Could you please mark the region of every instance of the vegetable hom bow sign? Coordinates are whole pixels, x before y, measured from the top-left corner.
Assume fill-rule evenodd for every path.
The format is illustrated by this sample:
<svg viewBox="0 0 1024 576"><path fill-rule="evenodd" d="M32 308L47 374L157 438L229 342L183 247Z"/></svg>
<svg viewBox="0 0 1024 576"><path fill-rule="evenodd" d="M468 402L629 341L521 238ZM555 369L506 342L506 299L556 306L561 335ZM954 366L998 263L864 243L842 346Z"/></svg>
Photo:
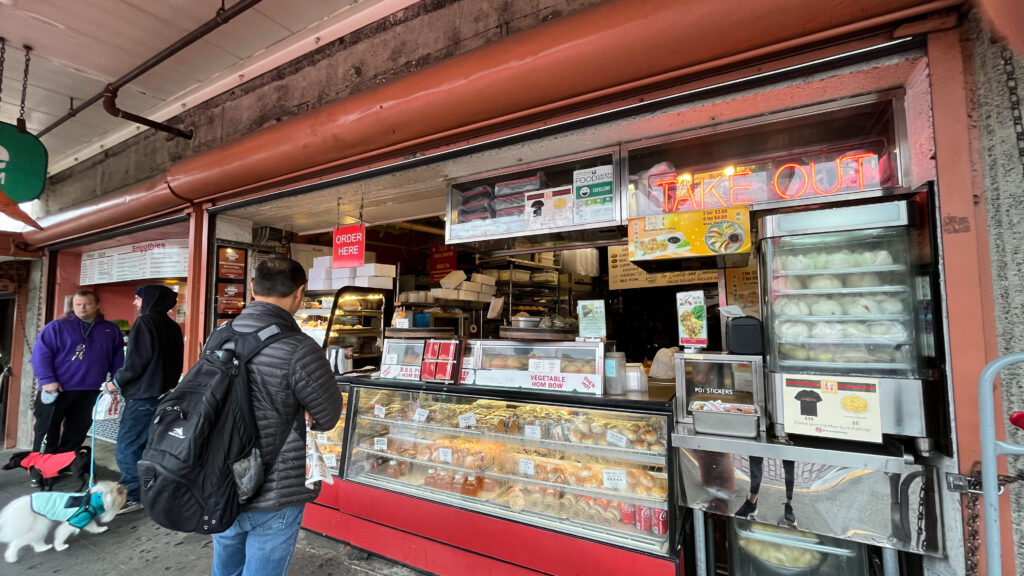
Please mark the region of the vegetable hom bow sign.
<svg viewBox="0 0 1024 576"><path fill-rule="evenodd" d="M333 234L332 268L349 268L363 266L365 259L365 224L342 226L334 229Z"/></svg>

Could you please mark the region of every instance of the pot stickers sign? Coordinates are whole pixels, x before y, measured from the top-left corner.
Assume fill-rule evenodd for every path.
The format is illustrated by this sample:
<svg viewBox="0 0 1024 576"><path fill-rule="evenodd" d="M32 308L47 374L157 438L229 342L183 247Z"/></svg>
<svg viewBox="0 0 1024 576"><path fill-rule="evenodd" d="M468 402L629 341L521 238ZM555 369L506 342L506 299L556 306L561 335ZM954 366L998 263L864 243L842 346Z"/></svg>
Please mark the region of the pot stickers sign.
<svg viewBox="0 0 1024 576"><path fill-rule="evenodd" d="M18 130L16 126L0 122L0 193L0 211L15 219L39 229L42 227L19 208L17 204L36 200L44 191L48 156L46 148L35 136Z"/></svg>

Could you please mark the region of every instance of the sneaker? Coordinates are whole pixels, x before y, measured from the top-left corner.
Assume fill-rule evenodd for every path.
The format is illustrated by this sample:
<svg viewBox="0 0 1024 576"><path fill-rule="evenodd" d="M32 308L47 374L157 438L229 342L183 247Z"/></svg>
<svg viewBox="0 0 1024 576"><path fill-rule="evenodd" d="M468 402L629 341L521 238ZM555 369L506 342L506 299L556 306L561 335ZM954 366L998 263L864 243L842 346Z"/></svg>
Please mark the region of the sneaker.
<svg viewBox="0 0 1024 576"><path fill-rule="evenodd" d="M752 502L748 499L746 499L741 507L735 512L735 516L745 518L752 516L756 512L757 508L757 502Z"/></svg>
<svg viewBox="0 0 1024 576"><path fill-rule="evenodd" d="M30 481L30 486L34 488L38 488L40 485L39 481L35 478L31 478Z"/></svg>
<svg viewBox="0 0 1024 576"><path fill-rule="evenodd" d="M128 501L122 509L118 513L119 515L138 511L143 509L144 507L142 503L137 501Z"/></svg>
<svg viewBox="0 0 1024 576"><path fill-rule="evenodd" d="M784 503L784 519L787 525L794 528L797 526L795 516L792 505L788 503Z"/></svg>

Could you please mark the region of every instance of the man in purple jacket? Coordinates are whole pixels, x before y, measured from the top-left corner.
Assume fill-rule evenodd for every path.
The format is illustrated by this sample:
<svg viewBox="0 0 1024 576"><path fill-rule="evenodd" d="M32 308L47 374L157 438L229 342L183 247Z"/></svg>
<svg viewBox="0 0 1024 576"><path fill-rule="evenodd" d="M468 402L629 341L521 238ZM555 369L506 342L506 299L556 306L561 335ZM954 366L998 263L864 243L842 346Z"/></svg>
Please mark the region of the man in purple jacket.
<svg viewBox="0 0 1024 576"><path fill-rule="evenodd" d="M72 295L73 311L45 326L39 335L32 354L32 365L41 389L35 405L36 418L33 451L38 452L45 436L47 453L74 451L81 447L92 423L92 410L100 391L100 386L122 366L124 360L123 337L117 325L104 319L99 312L99 298L93 291L81 290Z"/></svg>

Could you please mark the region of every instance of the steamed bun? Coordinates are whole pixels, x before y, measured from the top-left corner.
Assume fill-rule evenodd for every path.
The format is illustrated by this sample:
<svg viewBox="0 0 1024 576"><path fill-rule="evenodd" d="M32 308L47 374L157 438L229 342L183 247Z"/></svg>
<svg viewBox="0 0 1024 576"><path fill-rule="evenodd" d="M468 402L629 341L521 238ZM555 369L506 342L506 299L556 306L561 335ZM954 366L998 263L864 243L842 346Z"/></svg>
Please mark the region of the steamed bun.
<svg viewBox="0 0 1024 576"><path fill-rule="evenodd" d="M843 314L843 307L837 302L828 298L819 298L812 304L810 308L812 315L819 316L839 316Z"/></svg>
<svg viewBox="0 0 1024 576"><path fill-rule="evenodd" d="M843 287L842 283L836 276L829 275L810 276L807 281L807 287L811 289L822 290L828 290L839 289Z"/></svg>
<svg viewBox="0 0 1024 576"><path fill-rule="evenodd" d="M794 298L780 297L774 301L774 312L780 316L800 316L809 314L809 308L807 304L798 298Z"/></svg>
<svg viewBox="0 0 1024 576"><path fill-rule="evenodd" d="M798 290L803 288L803 283L798 277L790 276L786 276L784 277L778 277L773 280L772 286L775 291L781 291Z"/></svg>
<svg viewBox="0 0 1024 576"><path fill-rule="evenodd" d="M777 333L779 337L786 338L805 338L809 336L810 332L809 325L803 322L784 321L777 324Z"/></svg>
<svg viewBox="0 0 1024 576"><path fill-rule="evenodd" d="M853 288L877 287L883 285L879 275L875 273L854 273L856 274L851 274L846 277L846 287Z"/></svg>
<svg viewBox="0 0 1024 576"><path fill-rule="evenodd" d="M856 264L853 254L848 251L845 250L829 255L827 261L827 267L830 269L841 269L854 267Z"/></svg>
<svg viewBox="0 0 1024 576"><path fill-rule="evenodd" d="M842 308L846 315L855 316L869 316L878 313L878 306L874 299L865 297L853 297L844 299Z"/></svg>
<svg viewBox="0 0 1024 576"><path fill-rule="evenodd" d="M843 328L841 323L835 322L816 322L811 332L814 339L835 339L841 337L843 333Z"/></svg>
<svg viewBox="0 0 1024 576"><path fill-rule="evenodd" d="M879 311L883 314L902 314L904 310L903 302L897 298L886 296L880 296L877 301Z"/></svg>

